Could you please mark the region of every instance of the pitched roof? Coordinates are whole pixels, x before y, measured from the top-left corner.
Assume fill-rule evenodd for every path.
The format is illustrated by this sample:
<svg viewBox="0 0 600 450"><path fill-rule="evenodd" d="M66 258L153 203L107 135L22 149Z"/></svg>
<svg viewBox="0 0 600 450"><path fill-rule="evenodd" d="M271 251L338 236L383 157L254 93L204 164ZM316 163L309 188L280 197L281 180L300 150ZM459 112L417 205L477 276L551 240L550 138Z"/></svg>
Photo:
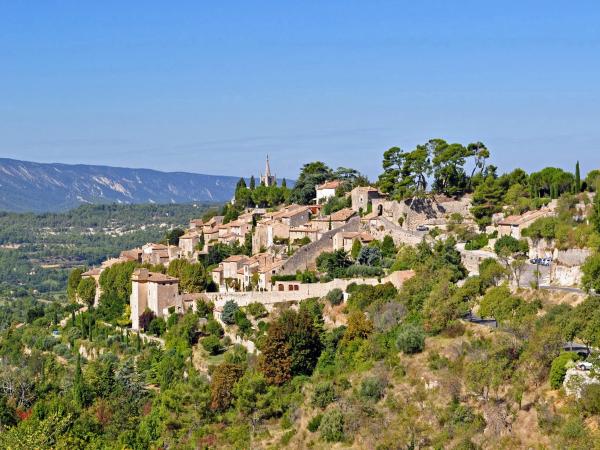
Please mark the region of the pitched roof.
<svg viewBox="0 0 600 450"><path fill-rule="evenodd" d="M499 221L498 225L518 226L529 221L535 220L539 218L548 216L552 214L551 210L545 209L539 209L541 210L529 211L524 213L520 215L515 215L509 216Z"/></svg>
<svg viewBox="0 0 600 450"><path fill-rule="evenodd" d="M237 262L242 261L249 258L245 255L231 255L222 262Z"/></svg>
<svg viewBox="0 0 600 450"><path fill-rule="evenodd" d="M273 218L289 218L294 216L300 214L304 213L310 209L306 206L296 205L290 205L290 206L279 212L274 215Z"/></svg>
<svg viewBox="0 0 600 450"><path fill-rule="evenodd" d="M102 269L100 268L93 268L81 274L82 277L90 277L100 275L100 274L102 271Z"/></svg>
<svg viewBox="0 0 600 450"><path fill-rule="evenodd" d="M328 181L316 187L316 190L329 189L336 189L341 183L340 181L336 180L331 180L333 181Z"/></svg>
<svg viewBox="0 0 600 450"><path fill-rule="evenodd" d="M356 212L350 208L345 208L333 213L329 216L325 216L318 218L314 219L314 221L319 221L321 222L330 220L335 222L340 221L346 221L356 214Z"/></svg>

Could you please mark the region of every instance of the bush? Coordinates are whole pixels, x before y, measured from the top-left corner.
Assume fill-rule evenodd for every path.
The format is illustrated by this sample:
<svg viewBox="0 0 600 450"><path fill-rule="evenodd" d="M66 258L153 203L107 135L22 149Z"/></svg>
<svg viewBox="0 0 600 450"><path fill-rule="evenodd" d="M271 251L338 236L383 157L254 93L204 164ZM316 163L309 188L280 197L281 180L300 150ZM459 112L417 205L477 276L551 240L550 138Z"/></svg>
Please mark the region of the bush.
<svg viewBox="0 0 600 450"><path fill-rule="evenodd" d="M219 337L223 337L224 331L220 323L213 319L210 319L206 324L204 329L205 333Z"/></svg>
<svg viewBox="0 0 600 450"><path fill-rule="evenodd" d="M375 267L357 264L358 265L353 265L347 268L345 272L345 277L350 278L355 278L362 277L360 278L375 277L383 276L384 272L381 267Z"/></svg>
<svg viewBox="0 0 600 450"><path fill-rule="evenodd" d="M335 393L334 388L331 382L323 382L316 385L314 393L312 399L312 405L324 409L328 405L334 401L335 397Z"/></svg>
<svg viewBox="0 0 600 450"><path fill-rule="evenodd" d="M399 350L407 354L413 354L423 351L425 343L425 334L421 327L411 324L407 324L402 327L397 337L396 343Z"/></svg>
<svg viewBox="0 0 600 450"><path fill-rule="evenodd" d="M166 330L166 323L164 319L162 318L154 318L150 323L148 327L148 332L155 335L159 337L163 335Z"/></svg>
<svg viewBox="0 0 600 450"><path fill-rule="evenodd" d="M387 386L387 382L385 379L378 377L369 377L362 380L360 387L359 394L361 398L372 401L377 402L383 397L385 390Z"/></svg>
<svg viewBox="0 0 600 450"><path fill-rule="evenodd" d="M477 235L471 239L468 240L465 245L465 249L468 250L478 250L484 247L488 244L489 240L487 235L483 233Z"/></svg>
<svg viewBox="0 0 600 450"><path fill-rule="evenodd" d="M239 309L237 303L231 300L229 300L224 304L222 313L221 318L223 322L229 325L235 324L235 319L236 313Z"/></svg>
<svg viewBox="0 0 600 450"><path fill-rule="evenodd" d="M358 264L362 265L371 266L378 266L381 264L382 256L381 250L376 247L366 246L362 247L358 255L357 260Z"/></svg>
<svg viewBox="0 0 600 450"><path fill-rule="evenodd" d="M561 354L552 361L549 377L550 384L553 389L558 389L562 386L567 370L566 366L568 362L578 360L579 356L573 352L566 352Z"/></svg>
<svg viewBox="0 0 600 450"><path fill-rule="evenodd" d="M330 291L326 296L326 298L332 306L336 306L342 303L343 299L343 292L340 288L335 288Z"/></svg>
<svg viewBox="0 0 600 450"><path fill-rule="evenodd" d="M221 343L218 337L214 335L211 335L202 339L201 343L204 349L212 355L218 354L221 350Z"/></svg>
<svg viewBox="0 0 600 450"><path fill-rule="evenodd" d="M587 413L592 415L596 415L600 414L600 384L594 383L584 386L581 392L580 403L582 410Z"/></svg>
<svg viewBox="0 0 600 450"><path fill-rule="evenodd" d="M344 417L342 413L339 409L335 408L328 411L323 415L319 428L321 436L326 442L341 442L344 438Z"/></svg>
<svg viewBox="0 0 600 450"><path fill-rule="evenodd" d="M310 432L313 433L317 431L318 430L322 420L323 415L322 414L318 414L312 418L308 423L307 427Z"/></svg>
<svg viewBox="0 0 600 450"><path fill-rule="evenodd" d="M201 299L197 301L196 306L196 313L197 313L199 317L210 318L212 315L214 309L214 305L212 302L208 302Z"/></svg>
<svg viewBox="0 0 600 450"><path fill-rule="evenodd" d="M254 302L247 305L246 310L248 314L249 314L256 319L262 318L267 316L268 313L265 307L262 303L256 302Z"/></svg>

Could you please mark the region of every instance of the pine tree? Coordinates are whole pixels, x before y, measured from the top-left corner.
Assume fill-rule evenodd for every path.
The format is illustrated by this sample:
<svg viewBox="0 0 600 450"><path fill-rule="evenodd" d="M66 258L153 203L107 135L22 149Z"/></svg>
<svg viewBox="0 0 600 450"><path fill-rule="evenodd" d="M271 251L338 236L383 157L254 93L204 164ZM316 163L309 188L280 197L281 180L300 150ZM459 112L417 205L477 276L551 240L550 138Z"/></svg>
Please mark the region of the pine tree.
<svg viewBox="0 0 600 450"><path fill-rule="evenodd" d="M575 177L575 187L576 193L580 193L581 191L581 184L580 165L578 160L576 164Z"/></svg>

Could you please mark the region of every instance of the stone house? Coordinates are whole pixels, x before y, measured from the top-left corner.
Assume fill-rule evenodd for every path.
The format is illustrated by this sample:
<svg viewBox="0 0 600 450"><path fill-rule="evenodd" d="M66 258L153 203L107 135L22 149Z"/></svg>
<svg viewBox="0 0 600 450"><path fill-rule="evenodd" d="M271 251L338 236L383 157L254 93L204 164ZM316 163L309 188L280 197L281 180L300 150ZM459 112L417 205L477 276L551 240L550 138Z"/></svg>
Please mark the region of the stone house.
<svg viewBox="0 0 600 450"><path fill-rule="evenodd" d="M183 235L179 239L179 245L180 254L185 257L192 257L196 251L196 248L199 242L199 234L195 231L189 231Z"/></svg>
<svg viewBox="0 0 600 450"><path fill-rule="evenodd" d="M122 251L120 254L119 258L122 262L131 261L142 262L142 258L143 250L140 248L134 248L134 249Z"/></svg>
<svg viewBox="0 0 600 450"><path fill-rule="evenodd" d="M307 238L312 242L317 241L321 236L322 232L317 228L315 228L307 224L299 227L290 228L289 233L289 240L292 244L297 241Z"/></svg>
<svg viewBox="0 0 600 450"><path fill-rule="evenodd" d="M254 232L252 240L253 246L253 253L259 252L261 248L268 248L274 245L277 238L284 240L290 240L290 229L298 227L307 223L310 217L310 210L307 206L291 205L283 209L274 213L267 213L257 225Z"/></svg>
<svg viewBox="0 0 600 450"><path fill-rule="evenodd" d="M358 213L350 208L344 208L344 209L337 211L328 216L323 216L312 220L311 223L312 227L318 229L322 231L326 231L335 229L345 225Z"/></svg>
<svg viewBox="0 0 600 450"><path fill-rule="evenodd" d="M342 249L347 252L351 251L354 241L358 240L363 245L367 245L375 239L371 234L364 232L339 232L334 235L333 240L333 249L336 250Z"/></svg>
<svg viewBox="0 0 600 450"><path fill-rule="evenodd" d="M543 208L539 210L526 212L520 215L512 215L500 220L497 224L498 234L499 237L507 236L511 236L517 239L521 239L522 231L538 219L546 217L550 217L554 215L553 211L547 208Z"/></svg>
<svg viewBox="0 0 600 450"><path fill-rule="evenodd" d="M384 197L376 188L369 186L364 187L357 187L353 189L350 193L352 205L352 209L357 212L366 212L368 208L368 204L374 200Z"/></svg>
<svg viewBox="0 0 600 450"><path fill-rule="evenodd" d="M148 243L142 247L142 263L146 263L155 265L158 264L168 264L170 260L170 254L169 249L166 245L153 243Z"/></svg>
<svg viewBox="0 0 600 450"><path fill-rule="evenodd" d="M147 308L154 313L156 317L166 317L169 313L169 308L174 307L176 312L183 312L183 303L178 291L179 279L159 273L151 272L143 268L137 268L132 275L132 292L130 298L131 319L132 329L139 330L139 317Z"/></svg>
<svg viewBox="0 0 600 450"><path fill-rule="evenodd" d="M319 204L325 203L330 198L335 197L336 189L341 185L340 181L336 180L332 180L316 186L316 203Z"/></svg>

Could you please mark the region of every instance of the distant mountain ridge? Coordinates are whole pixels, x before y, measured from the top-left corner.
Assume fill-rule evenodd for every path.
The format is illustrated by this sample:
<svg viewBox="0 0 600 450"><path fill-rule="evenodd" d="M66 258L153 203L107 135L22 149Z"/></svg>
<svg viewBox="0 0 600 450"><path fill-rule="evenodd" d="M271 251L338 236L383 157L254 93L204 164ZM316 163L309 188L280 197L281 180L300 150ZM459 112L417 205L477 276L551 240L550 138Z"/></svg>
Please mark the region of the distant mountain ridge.
<svg viewBox="0 0 600 450"><path fill-rule="evenodd" d="M210 175L181 172L164 172L148 169L138 169L78 164L74 165L55 163L37 163L4 158L0 158L0 210L15 212L51 212L64 211L85 203L121 203L126 204L155 203L222 202L232 199L239 177Z"/></svg>

